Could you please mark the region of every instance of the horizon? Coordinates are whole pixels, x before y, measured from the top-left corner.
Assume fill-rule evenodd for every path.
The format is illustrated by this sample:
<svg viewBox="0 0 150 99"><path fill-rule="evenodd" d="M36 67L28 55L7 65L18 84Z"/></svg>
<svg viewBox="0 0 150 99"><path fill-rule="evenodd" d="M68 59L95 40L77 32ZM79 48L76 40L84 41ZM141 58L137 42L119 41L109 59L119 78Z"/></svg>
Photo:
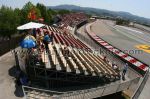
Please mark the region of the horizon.
<svg viewBox="0 0 150 99"><path fill-rule="evenodd" d="M64 5L68 5L81 7L86 8L90 8L99 9L111 11L116 12L122 12L131 14L137 16L149 19L150 21L150 18L142 16L137 15L130 12L124 11L117 11L105 9L101 8L97 8L84 6L77 5L71 4L60 4L62 5L58 5L52 6L52 7ZM48 7L47 5L46 7ZM51 6L50 5L50 7L51 7Z"/></svg>
<svg viewBox="0 0 150 99"><path fill-rule="evenodd" d="M135 15L146 18L150 19L150 15L149 11L150 7L149 8L150 1L146 0L143 0L141 3L141 0L136 0L136 4L135 1L127 0L121 0L123 1L117 0L110 0L112 1L104 0L100 0L102 1L96 0L86 0L86 3L85 0L62 0L64 1L60 0L35 0L37 1L33 0L26 0L20 1L22 0L16 0L16 2L15 2L11 0L0 0L0 6L4 5L9 7L16 8L22 8L25 4L26 3L30 1L31 2L35 5L38 3L41 3L45 5L46 6L51 6L68 5L73 5L83 7L87 7L91 8L102 9L118 12L118 11L121 12L127 12L132 14Z"/></svg>

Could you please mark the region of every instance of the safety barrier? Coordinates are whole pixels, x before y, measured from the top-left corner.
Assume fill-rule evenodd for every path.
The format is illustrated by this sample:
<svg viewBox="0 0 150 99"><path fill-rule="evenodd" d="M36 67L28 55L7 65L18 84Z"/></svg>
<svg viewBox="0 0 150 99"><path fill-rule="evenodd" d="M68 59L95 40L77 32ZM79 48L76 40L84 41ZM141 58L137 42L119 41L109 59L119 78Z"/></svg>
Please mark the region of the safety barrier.
<svg viewBox="0 0 150 99"><path fill-rule="evenodd" d="M138 99L138 98L140 95L149 77L149 68L148 70L144 76L144 77L141 83L135 92L132 97L132 99Z"/></svg>

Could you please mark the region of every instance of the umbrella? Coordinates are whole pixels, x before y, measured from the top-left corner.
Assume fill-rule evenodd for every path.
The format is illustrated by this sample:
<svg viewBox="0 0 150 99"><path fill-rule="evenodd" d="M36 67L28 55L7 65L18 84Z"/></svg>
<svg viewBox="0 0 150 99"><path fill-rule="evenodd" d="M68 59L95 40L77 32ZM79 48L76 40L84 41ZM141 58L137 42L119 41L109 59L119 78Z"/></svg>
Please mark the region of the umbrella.
<svg viewBox="0 0 150 99"><path fill-rule="evenodd" d="M25 40L29 40L30 39L34 41L36 41L35 37L31 35L29 35L25 37Z"/></svg>
<svg viewBox="0 0 150 99"><path fill-rule="evenodd" d="M24 39L21 43L21 47L24 48L32 48L36 46L36 43L31 39L26 39L28 40Z"/></svg>
<svg viewBox="0 0 150 99"><path fill-rule="evenodd" d="M21 26L17 27L18 30L33 29L34 28L40 28L46 25L44 25L44 24L32 22L28 22L30 23L27 23Z"/></svg>

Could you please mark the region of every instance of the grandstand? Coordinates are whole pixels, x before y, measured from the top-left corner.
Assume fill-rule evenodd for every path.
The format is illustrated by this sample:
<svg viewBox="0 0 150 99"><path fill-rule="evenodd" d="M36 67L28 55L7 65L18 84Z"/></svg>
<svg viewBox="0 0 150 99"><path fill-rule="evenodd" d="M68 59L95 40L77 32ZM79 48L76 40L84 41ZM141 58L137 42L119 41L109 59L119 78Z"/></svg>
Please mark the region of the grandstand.
<svg viewBox="0 0 150 99"><path fill-rule="evenodd" d="M30 81L30 87L28 86L23 86L24 93L25 93L27 98L39 98L43 99L56 97L64 99L72 99L95 98L122 91L125 90L134 84L136 84L131 82L138 82L140 77L135 71L129 70L130 74L127 78L125 82L121 80L121 75L119 70L115 70L112 68L112 64L111 62L107 62L105 61L103 56L99 54L94 52L90 46L86 44L74 35L70 33L66 34L64 33L62 29L64 29L68 27L68 26L73 27L87 20L86 14L82 13L74 13L70 14L64 15L60 18L63 20L59 23L59 27L54 27L46 25L45 27L41 28L41 32L46 32L49 34L53 35L54 39L53 43L48 44L49 51L43 50L42 52L39 47L40 45L35 48L38 52L38 56L33 56L34 52L26 53L27 58L27 62L26 71ZM38 60L40 56L41 60ZM61 25L61 29L59 28ZM51 91L54 90L56 91Z"/></svg>
<svg viewBox="0 0 150 99"><path fill-rule="evenodd" d="M87 77L91 77L91 79L99 77L99 79L104 79L104 80L108 79L109 80L113 79L113 81L117 79L118 78L119 80L119 73L112 69L111 65L104 62L104 61L100 55L93 54L90 48L88 47L82 42L78 39L77 39L72 35L64 35L60 33L53 31L54 39L54 44L49 44L49 53L45 53L47 52L45 51L41 53L42 60L42 64L45 64L45 66L40 64L40 66L46 69L53 70L61 71L75 75L79 75L84 77L85 75L85 79ZM68 51L69 51L67 56L64 55L63 50L65 46L68 46ZM50 29L52 28L49 26L47 26L47 29L49 33L51 32ZM36 64L31 63L33 68L33 66L37 64L35 63ZM83 81L86 82L90 82L93 80L88 80L90 81ZM28 59L34 59L32 56ZM31 71L33 69L29 69L30 72ZM28 73L29 75L32 73ZM79 80L79 82L83 82L81 81Z"/></svg>
<svg viewBox="0 0 150 99"><path fill-rule="evenodd" d="M62 16L61 17L61 22L59 22L59 26L62 28L66 28L67 29L72 30L72 28L81 23L87 20L87 17L84 13L80 12L81 13L76 13L66 14Z"/></svg>

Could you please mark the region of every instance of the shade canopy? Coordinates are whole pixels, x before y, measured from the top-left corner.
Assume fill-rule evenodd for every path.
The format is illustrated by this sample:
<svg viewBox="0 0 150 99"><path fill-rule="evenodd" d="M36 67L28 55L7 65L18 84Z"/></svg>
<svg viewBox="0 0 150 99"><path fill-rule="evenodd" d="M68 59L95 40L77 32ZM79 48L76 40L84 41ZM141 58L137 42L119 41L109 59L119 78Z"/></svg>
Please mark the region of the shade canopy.
<svg viewBox="0 0 150 99"><path fill-rule="evenodd" d="M16 28L19 30L23 30L36 28L40 28L46 25L44 25L44 24L32 22L28 22L30 23L27 23Z"/></svg>
<svg viewBox="0 0 150 99"><path fill-rule="evenodd" d="M36 46L36 43L31 39L27 39L29 40L24 39L21 43L21 47L24 48L32 48Z"/></svg>

